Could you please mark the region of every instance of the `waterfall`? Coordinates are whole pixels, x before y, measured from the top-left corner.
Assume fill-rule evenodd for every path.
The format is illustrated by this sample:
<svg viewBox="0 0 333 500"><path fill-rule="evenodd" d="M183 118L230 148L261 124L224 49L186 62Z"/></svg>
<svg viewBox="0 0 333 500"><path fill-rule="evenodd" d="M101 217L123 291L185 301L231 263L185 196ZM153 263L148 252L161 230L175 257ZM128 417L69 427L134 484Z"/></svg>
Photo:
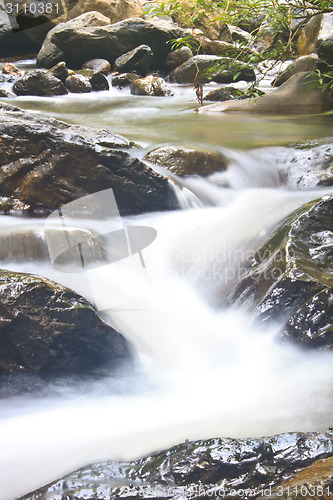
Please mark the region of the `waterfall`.
<svg viewBox="0 0 333 500"><path fill-rule="evenodd" d="M329 428L333 369L330 354L306 352L275 342L279 324L263 328L252 325L245 311L238 309L224 310L215 305L235 287L245 258L259 247L280 220L305 202L318 197L319 191L292 191L279 187L254 187L232 191L216 182L214 178L179 179L176 188L199 202L196 207L178 211L123 218L123 225L151 227L156 231L157 238L142 251L145 266L143 270L137 254L130 256L131 263L120 261L90 271L90 281L82 274L71 274L54 269L43 253L39 262L26 262L26 248L19 259L19 248L11 262L3 255L6 267L13 270L35 272L71 287L97 305L103 304L103 316L130 341L137 356L137 365L130 374L125 366L116 377L107 374L100 380L80 381L69 378L44 385L40 380L35 390L33 379L24 382L31 393L3 396L0 414L0 500L11 500L86 464L107 460L130 460L185 440L223 436L241 437L266 435L293 430L303 431ZM78 227L100 234L109 230L111 221L75 220ZM34 233L39 242L45 228L45 220L37 220L26 223L32 242ZM9 231L8 218L1 216L8 246L11 231L14 242L22 229L18 222L13 222ZM121 302L114 302L121 290Z"/></svg>

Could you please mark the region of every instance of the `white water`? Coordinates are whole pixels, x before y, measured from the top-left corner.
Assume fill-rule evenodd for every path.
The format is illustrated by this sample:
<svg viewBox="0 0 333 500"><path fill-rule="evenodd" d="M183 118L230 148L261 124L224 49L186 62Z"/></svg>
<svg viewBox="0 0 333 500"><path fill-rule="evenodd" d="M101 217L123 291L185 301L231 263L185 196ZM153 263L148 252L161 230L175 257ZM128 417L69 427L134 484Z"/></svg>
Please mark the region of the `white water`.
<svg viewBox="0 0 333 500"><path fill-rule="evenodd" d="M185 440L223 436L238 437L271 435L278 432L324 430L332 425L333 362L331 354L302 352L275 342L279 324L261 329L250 325L251 318L245 310L224 310L217 306L232 291L246 260L269 235L273 227L285 216L304 203L321 195L323 191L289 191L284 185L284 171L278 171L275 149L240 152L222 149L232 163L226 173L216 173L206 179L193 177L184 181L178 178L178 193L184 208L197 207L189 210L127 218L123 223L152 226L157 230L157 240L143 251L146 271L142 269L138 255L108 267L95 270L89 281L81 275L58 273L46 261L22 262L8 260L0 267L43 275L71 287L93 302L113 308L107 319L129 339L137 356L137 364L92 380L70 379L48 383L23 377L2 390L4 395L0 401L0 500L11 500L87 464L105 460L129 460L170 446ZM223 120L191 113L195 103L191 89L178 87L176 98L135 98L116 90L88 95L71 95L54 99L16 98L13 103L77 123L108 127L148 146L166 142L193 145L210 144L215 148L278 145L331 133L331 120L324 123L317 117L269 120L256 117L229 115ZM30 229L44 233L44 222L1 216L0 233ZM88 220L87 229L111 230L105 222Z"/></svg>
<svg viewBox="0 0 333 500"><path fill-rule="evenodd" d="M153 226L158 232L157 240L143 251L147 271L142 271L137 254L131 258L136 266L124 267L124 262L94 270L94 284L89 286L82 276L56 272L47 262L25 263L15 262L7 263L8 268L44 275L73 288L90 300L112 306L121 288L123 304L129 299L133 310L109 312L109 319L131 342L138 357L138 367L124 367L118 376L110 375L98 380L86 381L69 380L38 387L38 392L4 398L1 402L0 441L0 500L11 500L89 463L107 460L129 460L170 446L185 440L220 436L239 437L269 435L285 431L306 431L327 429L332 421L333 364L331 354L305 353L278 343L273 339L280 325L261 330L249 325L249 318L244 311L215 309L211 304L232 288L242 267L242 257L250 255L269 234L275 224L297 207L321 194L317 191L292 192L281 188L255 188L243 190L236 179L240 176L238 163L231 171L229 182L234 179L234 190L220 188L210 180L191 179L187 187L194 183L199 192L212 193L212 200L220 193L220 206L128 218L124 223ZM2 216L0 222L5 231L19 229L23 221ZM277 186L280 180L273 167L266 166L266 183ZM25 228L43 231L45 221L25 221ZM96 221L95 228L107 232L108 223ZM247 175L251 167L251 159L246 166ZM94 225L90 219L86 227Z"/></svg>

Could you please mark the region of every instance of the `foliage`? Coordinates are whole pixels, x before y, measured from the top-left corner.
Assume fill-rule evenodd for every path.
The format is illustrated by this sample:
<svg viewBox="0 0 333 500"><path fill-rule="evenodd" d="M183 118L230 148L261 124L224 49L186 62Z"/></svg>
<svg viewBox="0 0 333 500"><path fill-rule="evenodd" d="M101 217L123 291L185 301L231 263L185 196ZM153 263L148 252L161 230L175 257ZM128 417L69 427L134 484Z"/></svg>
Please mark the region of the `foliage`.
<svg viewBox="0 0 333 500"><path fill-rule="evenodd" d="M252 67L262 60L272 61L271 67L284 60L294 57L296 53L297 40L301 29L307 21L317 14L328 12L333 12L332 0L315 0L311 1L303 0L200 0L167 0L154 5L148 12L153 15L168 15L184 27L192 29L199 28L208 36L212 33L218 33L225 24L229 24L239 26L251 31L251 42L235 42L241 53L237 58ZM201 48L198 38L190 35L173 41L172 49L187 45L196 53L200 53ZM318 72L319 83L332 90L333 78L333 67ZM250 50L266 35L271 37L272 41L266 49L256 53ZM233 62L234 80L236 80L239 70Z"/></svg>

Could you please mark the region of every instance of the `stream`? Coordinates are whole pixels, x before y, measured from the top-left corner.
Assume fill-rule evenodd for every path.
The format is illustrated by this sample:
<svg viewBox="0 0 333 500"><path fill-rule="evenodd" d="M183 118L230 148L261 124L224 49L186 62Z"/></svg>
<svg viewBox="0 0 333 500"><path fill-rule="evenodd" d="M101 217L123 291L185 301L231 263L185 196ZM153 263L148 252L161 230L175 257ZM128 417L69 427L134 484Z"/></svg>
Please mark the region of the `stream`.
<svg viewBox="0 0 333 500"><path fill-rule="evenodd" d="M0 390L0 500L12 500L88 464L108 460L131 460L187 440L215 437L243 437L271 435L283 432L327 430L332 424L333 363L331 353L301 350L275 341L282 324L256 325L245 308L223 308L224 300L234 289L241 275L245 259L254 254L281 220L298 207L331 191L327 188L302 189L287 185L285 173L292 145L309 141L332 141L333 115L271 117L237 114L210 116L193 112L197 106L191 86L173 86L174 97L132 97L127 90L47 98L28 97L11 99L11 104L76 124L109 129L123 135L142 146L130 152L141 159L148 150L164 144L202 147L223 153L229 160L229 170L202 177L174 178L174 188L182 208L174 212L146 214L122 218L122 225L150 226L156 230L157 238L142 251L144 266L138 254L119 262L90 271L90 275L58 272L43 255L27 260L28 249L21 248L21 257L0 262L2 268L41 275L72 288L97 306L105 319L128 339L133 347L134 364L91 378L70 377L47 382L31 376L12 377ZM1 215L0 233L30 230L44 236L48 221ZM104 234L112 230L113 220L80 219L70 223Z"/></svg>

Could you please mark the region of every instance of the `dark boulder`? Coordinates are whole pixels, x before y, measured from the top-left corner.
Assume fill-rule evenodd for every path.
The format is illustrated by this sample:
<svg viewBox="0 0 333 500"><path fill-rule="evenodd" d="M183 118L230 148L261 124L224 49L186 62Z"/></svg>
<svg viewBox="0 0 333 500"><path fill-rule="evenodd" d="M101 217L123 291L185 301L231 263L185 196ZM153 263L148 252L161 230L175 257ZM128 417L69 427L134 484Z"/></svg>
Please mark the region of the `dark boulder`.
<svg viewBox="0 0 333 500"><path fill-rule="evenodd" d="M140 78L133 80L131 84L130 83L130 88L131 94L137 95L156 96L168 96L173 95L172 91L170 90L163 78L152 76L151 75L144 78Z"/></svg>
<svg viewBox="0 0 333 500"><path fill-rule="evenodd" d="M150 69L151 64L153 57L153 53L150 47L146 45L141 45L119 57L115 61L114 66L114 70L121 73L126 72L136 72L142 76L146 76Z"/></svg>
<svg viewBox="0 0 333 500"><path fill-rule="evenodd" d="M78 74L73 74L69 76L68 76L65 82L65 84L68 90L73 93L88 93L92 91L92 86L89 80L85 76Z"/></svg>
<svg viewBox="0 0 333 500"><path fill-rule="evenodd" d="M186 36L186 31L171 23L160 21L151 22L140 18L131 18L111 25L97 26L82 26L78 18L58 26L50 32L37 57L38 67L50 67L59 61L59 50L63 55L62 59L71 67L79 69L87 59L103 58L113 63L118 57L132 50L140 45L149 45L154 55L152 62L152 68L163 68L166 56L170 50L169 41L179 37ZM54 44L54 55L50 49L49 43Z"/></svg>
<svg viewBox="0 0 333 500"><path fill-rule="evenodd" d="M175 208L178 204L167 180L156 173L140 161L118 148L129 148L132 144L125 138L107 131L72 125L52 119L48 119L13 107L0 104L0 144L2 153L0 159L0 196L14 199L14 208L22 209L22 205L26 208L42 210L47 212L57 209L64 204L86 195L106 189L112 188L121 213L134 213Z"/></svg>
<svg viewBox="0 0 333 500"><path fill-rule="evenodd" d="M164 147L158 148L148 153L143 159L147 161L164 167L176 175L209 175L217 171L225 170L227 163L225 157L221 154L217 152L189 148L185 148L177 146L166 146Z"/></svg>
<svg viewBox="0 0 333 500"><path fill-rule="evenodd" d="M16 81L13 86L13 90L16 95L27 96L27 95L42 96L46 96L63 95L67 94L67 90L61 81L50 73L42 70L38 70L31 71L27 73Z"/></svg>
<svg viewBox="0 0 333 500"><path fill-rule="evenodd" d="M130 499L147 499L156 500L176 498L190 498L194 499L223 498L230 499L257 498L264 488L272 488L291 477L296 473L318 460L333 456L333 433L300 433L292 432L264 438L241 439L219 438L202 441L186 442L167 450L139 460L127 463L117 462L95 464L79 470L53 483L25 496L24 500L35 500L52 495L55 491L60 495L66 495L73 499L94 497L97 483L103 498ZM250 497L243 493L251 491ZM117 478L117 487L113 482Z"/></svg>
<svg viewBox="0 0 333 500"><path fill-rule="evenodd" d="M69 74L69 71L64 61L63 61L61 62L60 62L50 69L47 71L55 77L62 81L64 84Z"/></svg>
<svg viewBox="0 0 333 500"><path fill-rule="evenodd" d="M52 41L53 37L57 32L70 27L74 30L76 29L80 30L90 26L90 27L103 26L110 24L110 19L98 12L93 11L79 15L79 16L65 23L61 23L49 31L37 56L37 67L46 68L51 68L58 63L62 61L67 61L64 52L56 45ZM88 59L85 58L77 69ZM84 54L82 54L83 58Z"/></svg>
<svg viewBox="0 0 333 500"><path fill-rule="evenodd" d="M333 36L325 40L322 40L319 44L317 51L319 58L329 66L333 66Z"/></svg>
<svg viewBox="0 0 333 500"><path fill-rule="evenodd" d="M89 79L89 81L91 85L93 91L101 91L108 90L110 89L109 82L109 81L106 76L102 73L97 72L92 75Z"/></svg>
<svg viewBox="0 0 333 500"><path fill-rule="evenodd" d="M7 89L0 88L0 97L3 98L7 98L16 97L16 95L11 92L6 90Z"/></svg>
<svg viewBox="0 0 333 500"><path fill-rule="evenodd" d="M112 365L129 356L130 352L128 344L121 335L102 321L92 306L79 295L63 286L41 277L27 274L0 270L0 375L18 372L31 372L43 374L61 374L83 372L108 364Z"/></svg>
<svg viewBox="0 0 333 500"><path fill-rule="evenodd" d="M234 87L220 87L220 88L210 91L204 98L204 100L209 101L224 101L229 100L233 98L233 96L237 96L239 93L239 89L238 89Z"/></svg>
<svg viewBox="0 0 333 500"><path fill-rule="evenodd" d="M135 80L143 77L134 73L124 73L122 74L116 74L112 76L112 81L111 79L112 86L116 87L121 88L128 86Z"/></svg>
<svg viewBox="0 0 333 500"><path fill-rule="evenodd" d="M165 65L168 72L170 72L188 60L193 57L193 55L192 51L189 47L185 46L182 47L173 51L168 54L166 59L166 63Z"/></svg>
<svg viewBox="0 0 333 500"><path fill-rule="evenodd" d="M294 212L276 229L271 237L256 253L244 276L236 288L232 302L247 304L257 320L284 320L283 335L296 343L312 347L333 348L332 333L333 326L332 317L329 313L332 295L333 277L332 245L333 239L333 197L325 197L319 200L308 203Z"/></svg>
<svg viewBox="0 0 333 500"><path fill-rule="evenodd" d="M88 61L87 61L83 64L82 69L90 69L97 73L101 73L102 74L107 75L111 72L111 67L110 62L104 59L93 59Z"/></svg>

